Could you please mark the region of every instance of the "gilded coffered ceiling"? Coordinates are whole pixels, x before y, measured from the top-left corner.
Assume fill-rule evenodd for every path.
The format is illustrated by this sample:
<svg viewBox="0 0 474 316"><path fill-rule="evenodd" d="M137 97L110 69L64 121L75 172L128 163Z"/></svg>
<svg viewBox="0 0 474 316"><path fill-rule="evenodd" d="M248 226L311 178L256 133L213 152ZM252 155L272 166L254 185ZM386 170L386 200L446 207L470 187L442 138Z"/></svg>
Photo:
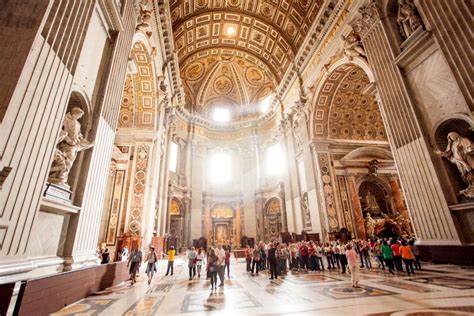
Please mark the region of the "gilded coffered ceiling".
<svg viewBox="0 0 474 316"><path fill-rule="evenodd" d="M207 116L215 105L223 105L232 109L233 119L244 119L253 117L258 114L258 102L275 89L294 60L321 7L323 0L171 0L170 6L175 45L186 95L186 105L189 110Z"/></svg>

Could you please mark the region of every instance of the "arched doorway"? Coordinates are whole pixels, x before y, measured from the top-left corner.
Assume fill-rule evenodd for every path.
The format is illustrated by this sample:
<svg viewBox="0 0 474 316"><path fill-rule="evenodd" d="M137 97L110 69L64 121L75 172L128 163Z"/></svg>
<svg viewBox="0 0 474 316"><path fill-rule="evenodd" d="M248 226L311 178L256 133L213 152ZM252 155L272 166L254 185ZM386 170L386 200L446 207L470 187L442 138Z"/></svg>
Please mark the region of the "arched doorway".
<svg viewBox="0 0 474 316"><path fill-rule="evenodd" d="M168 246L175 246L175 248L182 245L183 239L184 215L184 210L183 205L180 200L175 197L172 197L169 209L170 219L170 224L169 233L170 237L168 240Z"/></svg>
<svg viewBox="0 0 474 316"><path fill-rule="evenodd" d="M235 234L235 230L234 226L235 222L235 211L229 204L225 203L218 203L212 207L210 214L212 223L212 230L211 243L215 245L231 245Z"/></svg>

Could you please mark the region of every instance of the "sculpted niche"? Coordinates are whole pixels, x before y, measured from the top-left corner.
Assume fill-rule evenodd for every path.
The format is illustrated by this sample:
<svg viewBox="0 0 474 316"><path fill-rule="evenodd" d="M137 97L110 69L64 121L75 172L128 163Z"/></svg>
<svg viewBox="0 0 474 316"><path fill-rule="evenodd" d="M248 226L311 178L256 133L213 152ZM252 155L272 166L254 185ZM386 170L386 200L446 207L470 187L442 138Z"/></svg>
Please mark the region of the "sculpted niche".
<svg viewBox="0 0 474 316"><path fill-rule="evenodd" d="M474 175L473 171L474 165L474 143L469 139L461 136L455 132L450 132L447 137L448 141L447 148L443 151L436 151L437 154L447 159L457 167L460 174L467 187L459 192L461 194L469 198L474 198Z"/></svg>
<svg viewBox="0 0 474 316"><path fill-rule="evenodd" d="M78 152L91 148L94 144L84 138L81 132L81 125L79 121L84 114L83 110L77 107L73 107L66 115L64 120L62 129L59 136L55 153L48 180L51 183L68 188L67 179L78 153Z"/></svg>
<svg viewBox="0 0 474 316"><path fill-rule="evenodd" d="M399 28L400 33L405 40L412 34L421 26L423 25L421 18L418 13L413 0L400 0L399 3L397 21Z"/></svg>

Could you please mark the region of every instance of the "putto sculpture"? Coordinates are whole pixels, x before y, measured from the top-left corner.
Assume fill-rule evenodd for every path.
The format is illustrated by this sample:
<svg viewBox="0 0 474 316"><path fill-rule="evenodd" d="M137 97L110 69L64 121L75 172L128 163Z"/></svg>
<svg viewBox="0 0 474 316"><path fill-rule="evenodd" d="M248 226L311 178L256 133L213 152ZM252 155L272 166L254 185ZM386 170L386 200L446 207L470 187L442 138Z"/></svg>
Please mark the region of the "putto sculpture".
<svg viewBox="0 0 474 316"><path fill-rule="evenodd" d="M355 36L351 34L347 36L341 35L342 44L343 48L343 54L351 61L352 61L354 57L365 57L366 55L364 48L362 46Z"/></svg>
<svg viewBox="0 0 474 316"><path fill-rule="evenodd" d="M78 152L91 148L94 144L84 138L81 132L81 123L78 121L84 114L83 110L77 107L73 107L66 115L64 120L62 129L58 138L56 150L53 162L50 171L48 181L54 184L68 187L67 180L71 169L77 156Z"/></svg>
<svg viewBox="0 0 474 316"><path fill-rule="evenodd" d="M447 148L443 151L436 151L437 154L447 159L456 166L463 180L467 184L467 188L463 189L459 193L469 198L474 198L474 176L473 172L474 164L474 144L469 138L461 137L457 132L450 132L447 137L448 141Z"/></svg>

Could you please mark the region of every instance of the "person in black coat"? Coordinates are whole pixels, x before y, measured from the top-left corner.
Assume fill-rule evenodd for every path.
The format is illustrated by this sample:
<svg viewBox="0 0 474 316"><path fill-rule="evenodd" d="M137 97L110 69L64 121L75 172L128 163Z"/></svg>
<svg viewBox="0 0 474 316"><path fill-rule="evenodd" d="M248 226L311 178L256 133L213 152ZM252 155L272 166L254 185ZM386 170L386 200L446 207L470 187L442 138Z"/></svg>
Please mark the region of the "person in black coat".
<svg viewBox="0 0 474 316"><path fill-rule="evenodd" d="M277 279L277 264L276 247L275 243L272 242L270 245L270 249L268 251L268 259L270 267L271 277L270 279L273 280L273 279Z"/></svg>

